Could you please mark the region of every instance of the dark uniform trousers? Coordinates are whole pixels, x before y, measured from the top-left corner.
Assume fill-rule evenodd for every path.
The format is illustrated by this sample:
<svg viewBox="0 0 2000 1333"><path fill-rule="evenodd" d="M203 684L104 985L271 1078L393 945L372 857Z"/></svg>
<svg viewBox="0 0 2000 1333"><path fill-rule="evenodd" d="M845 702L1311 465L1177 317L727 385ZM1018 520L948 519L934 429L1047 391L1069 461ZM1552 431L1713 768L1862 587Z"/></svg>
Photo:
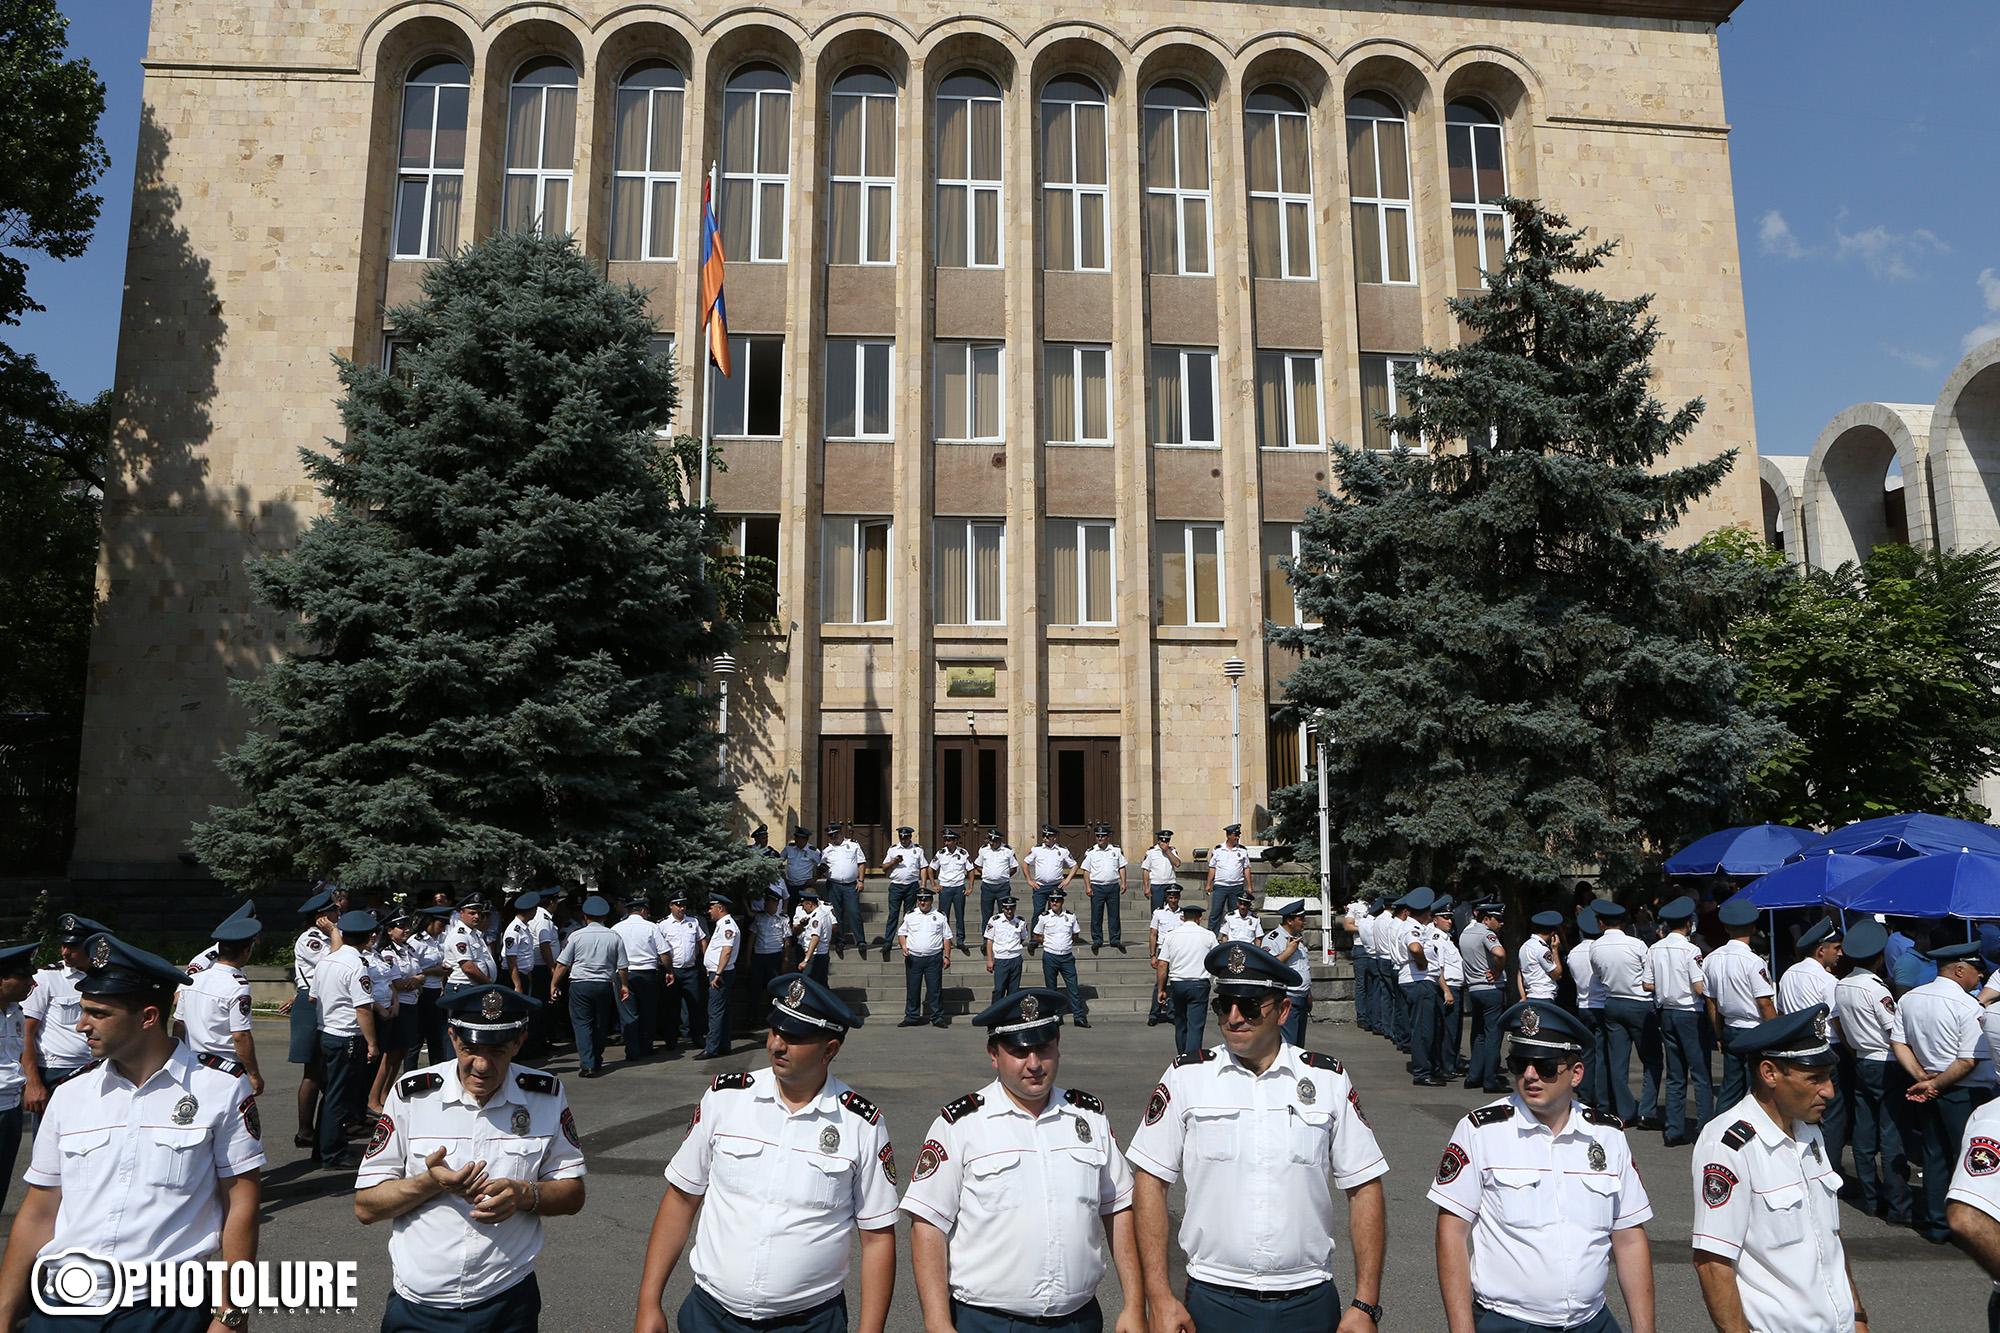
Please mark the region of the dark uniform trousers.
<svg viewBox="0 0 2000 1333"><path fill-rule="evenodd" d="M786 1333L847 1333L848 1319L844 1294L820 1305L790 1315L758 1320L737 1317L696 1283L674 1317L677 1333L736 1333L740 1330L771 1330Z"/></svg>
<svg viewBox="0 0 2000 1333"><path fill-rule="evenodd" d="M1583 1055L1584 1074L1578 1092L1587 1105L1608 1110L1612 1109L1608 1095L1608 1080L1606 1076L1606 1011L1602 1009L1584 1008L1580 1004L1574 1012L1590 1034Z"/></svg>
<svg viewBox="0 0 2000 1333"><path fill-rule="evenodd" d="M1386 975L1391 998L1391 1037L1398 1050L1407 1055L1411 1053L1413 1016L1412 1005L1408 989L1398 980L1398 967L1393 963L1385 962Z"/></svg>
<svg viewBox="0 0 2000 1333"><path fill-rule="evenodd" d="M1241 881L1229 884L1217 883L1212 888L1208 914L1205 919L1211 929L1232 911L1236 899L1247 891L1247 882Z"/></svg>
<svg viewBox="0 0 2000 1333"><path fill-rule="evenodd" d="M980 886L980 919L982 923L990 921L998 912L1000 899L1008 895L1011 880L994 880L982 879ZM962 938L963 932L961 923L960 932Z"/></svg>
<svg viewBox="0 0 2000 1333"><path fill-rule="evenodd" d="M1189 1278L1183 1302L1196 1329L1226 1330L1230 1333L1297 1333L1301 1330L1332 1330L1338 1326L1343 1306L1336 1284L1331 1281L1289 1292L1258 1292L1216 1285Z"/></svg>
<svg viewBox="0 0 2000 1333"><path fill-rule="evenodd" d="M5 1111L0 1111L0 1209L4 1208L13 1176L13 1171L23 1130L25 1114L23 1105L18 1104Z"/></svg>
<svg viewBox="0 0 2000 1333"><path fill-rule="evenodd" d="M913 905L921 882L915 880L905 883L890 880L886 890L888 907L883 931L879 943L885 950L889 947L902 917Z"/></svg>
<svg viewBox="0 0 2000 1333"><path fill-rule="evenodd" d="M52 1316L42 1312L30 1303L26 1321L20 1326L24 1333L205 1333L212 1319L209 1309L163 1309L140 1306L123 1309L101 1316L79 1315Z"/></svg>
<svg viewBox="0 0 2000 1333"><path fill-rule="evenodd" d="M824 985L828 983L831 952L816 952L808 962L805 971L806 975Z"/></svg>
<svg viewBox="0 0 2000 1333"><path fill-rule="evenodd" d="M905 1021L923 1019L934 1023L943 1018L942 998L943 956L941 952L930 954L905 954L906 1002ZM928 992L928 1012L920 1016L919 1008Z"/></svg>
<svg viewBox="0 0 2000 1333"><path fill-rule="evenodd" d="M1466 992L1465 1003L1468 1007L1472 1032L1467 1082L1481 1088L1493 1088L1501 1084L1499 1017L1505 1007L1501 989L1496 984L1469 988Z"/></svg>
<svg viewBox="0 0 2000 1333"><path fill-rule="evenodd" d="M1031 897L1032 907L1031 924L1038 923L1045 911L1050 894L1059 886L1060 881L1036 884Z"/></svg>
<svg viewBox="0 0 2000 1333"><path fill-rule="evenodd" d="M1375 982L1370 959L1364 950L1357 944L1350 951L1349 958L1354 988L1354 1006L1356 1025L1364 1031L1375 1032L1374 1016L1374 994Z"/></svg>
<svg viewBox="0 0 2000 1333"><path fill-rule="evenodd" d="M668 1048L675 1048L685 1039L692 1042L704 1041L706 1032L705 975L698 963L690 966L671 968L672 983L667 985L662 1015L662 1040Z"/></svg>
<svg viewBox="0 0 2000 1333"><path fill-rule="evenodd" d="M1899 1103L1903 1102L1908 1079L1894 1059L1854 1059L1854 1093L1851 1143L1853 1150L1856 1186L1862 1211L1902 1224L1912 1215L1908 1157L1899 1125Z"/></svg>
<svg viewBox="0 0 2000 1333"><path fill-rule="evenodd" d="M1109 916L1109 943L1114 947L1122 948L1121 892L1117 883L1098 884L1092 883L1089 890L1092 948L1102 947L1106 942L1103 931L1104 917Z"/></svg>
<svg viewBox="0 0 2000 1333"><path fill-rule="evenodd" d="M772 952L753 952L750 956L750 972L753 989L752 994L756 996L766 996L768 985L783 969L785 955L782 951Z"/></svg>
<svg viewBox="0 0 2000 1333"><path fill-rule="evenodd" d="M1714 1091L1706 1046L1701 1037L1701 1015L1692 1010L1662 1009L1659 1014L1665 1070L1665 1080L1663 1112L1667 1137L1678 1140L1695 1138L1714 1112ZM1695 1123L1688 1126L1686 1102L1691 1080L1695 1103Z"/></svg>
<svg viewBox="0 0 2000 1333"><path fill-rule="evenodd" d="M1209 980L1170 981L1168 989L1168 1001L1172 1016L1177 1054L1190 1055L1202 1049L1205 1029L1205 1017L1210 991Z"/></svg>
<svg viewBox="0 0 2000 1333"><path fill-rule="evenodd" d="M1400 984L1400 989L1410 1013L1410 1071L1417 1078L1443 1077L1444 1072L1441 1066L1442 1044L1443 993L1436 980L1427 980Z"/></svg>
<svg viewBox="0 0 2000 1333"><path fill-rule="evenodd" d="M954 1327L958 1333L1027 1333L1031 1330L1053 1330L1057 1333L1100 1333L1104 1326L1102 1310L1094 1297L1083 1306L1068 1314L1056 1316L1025 1316L988 1308L964 1304L953 1298L951 1304Z"/></svg>
<svg viewBox="0 0 2000 1333"><path fill-rule="evenodd" d="M567 982L568 1006L576 1046L580 1073L602 1068L603 1056L602 1050L603 1034L617 1014L613 983L608 981L580 981L572 979Z"/></svg>
<svg viewBox="0 0 2000 1333"><path fill-rule="evenodd" d="M1549 1326L1532 1324L1498 1312L1482 1305L1475 1304L1474 1317L1474 1333L1622 1333L1622 1329L1610 1312L1608 1306L1601 1308L1596 1316L1579 1324L1564 1326Z"/></svg>
<svg viewBox="0 0 2000 1333"><path fill-rule="evenodd" d="M421 1045L428 1048L429 1063L439 1063L452 1056L449 1046L443 1010L439 1006L443 990L426 988L418 991L417 1022ZM406 1063L411 1069L423 1064L423 1052L413 1048Z"/></svg>
<svg viewBox="0 0 2000 1333"><path fill-rule="evenodd" d="M1728 1045L1729 1035L1736 1030L1725 1023L1721 1032L1717 1034L1718 1042L1722 1049L1722 1079L1719 1094L1718 1104L1725 1108L1735 1106L1748 1092L1748 1065L1743 1057L1732 1052Z"/></svg>
<svg viewBox="0 0 2000 1333"><path fill-rule="evenodd" d="M1052 989L1058 988L1059 980L1065 992L1074 1020L1088 1021L1088 1007L1081 994L1074 952L1052 953L1044 949L1042 959L1045 986Z"/></svg>
<svg viewBox="0 0 2000 1333"><path fill-rule="evenodd" d="M991 1002L995 1002L1021 987L1022 959L1020 955L1006 959L995 959L993 975L994 981Z"/></svg>
<svg viewBox="0 0 2000 1333"><path fill-rule="evenodd" d="M657 968L628 970L628 985L631 993L632 1021L624 1025L623 1034L626 1057L632 1060L651 1056L657 1031L661 998L661 974Z"/></svg>
<svg viewBox="0 0 2000 1333"><path fill-rule="evenodd" d="M1303 1047L1305 1031L1312 1005L1311 994L1288 994L1291 1006L1290 1013L1282 1025L1281 1033L1283 1040L1297 1047Z"/></svg>
<svg viewBox="0 0 2000 1333"><path fill-rule="evenodd" d="M1912 1104L1922 1149L1923 1179L1916 1226L1918 1232L1933 1242L1947 1241L1951 1235L1945 1221L1946 1197L1967 1123L1973 1111L1992 1098L1994 1090L1956 1085L1947 1088L1930 1102Z"/></svg>
<svg viewBox="0 0 2000 1333"><path fill-rule="evenodd" d="M707 989L706 1035L703 1049L705 1054L726 1054L729 1049L729 1030L728 1001L737 971L734 967L722 973L720 985L710 984Z"/></svg>
<svg viewBox="0 0 2000 1333"><path fill-rule="evenodd" d="M1605 1043L1603 1104L1629 1125L1636 1120L1638 1106L1631 1088L1629 1074L1633 1054L1642 1044L1647 1023L1655 1009L1648 1001L1624 997L1609 997L1603 1012ZM1648 1106L1648 1113L1656 1108Z"/></svg>
<svg viewBox="0 0 2000 1333"><path fill-rule="evenodd" d="M409 1301L391 1288L381 1326L381 1333L536 1333L543 1304L537 1280L532 1272L526 1278L502 1292L466 1307L454 1308L423 1305Z"/></svg>
<svg viewBox="0 0 2000 1333"><path fill-rule="evenodd" d="M333 1037L322 1033L319 1038L324 1081L317 1133L317 1149L322 1160L338 1157L346 1147L346 1122L359 1110L366 1088L362 1075L363 1055L360 1037Z"/></svg>
<svg viewBox="0 0 2000 1333"><path fill-rule="evenodd" d="M1837 1172L1844 1174L1842 1156L1852 1132L1854 1081L1854 1057L1851 1049L1835 1041L1833 1046L1838 1058L1835 1074L1834 1097L1827 1103L1822 1116L1821 1127L1827 1159Z"/></svg>
<svg viewBox="0 0 2000 1333"><path fill-rule="evenodd" d="M833 939L838 944L844 937L858 944L865 943L861 918L859 890L856 881L829 881L827 886L828 902L837 920Z"/></svg>
<svg viewBox="0 0 2000 1333"><path fill-rule="evenodd" d="M965 905L967 893L966 885L962 883L955 886L942 886L938 887L937 909L952 924L954 945L963 946L965 942ZM981 917L982 921L989 918Z"/></svg>
<svg viewBox="0 0 2000 1333"><path fill-rule="evenodd" d="M1448 1077L1458 1076L1465 1066L1462 1041L1465 1007L1465 991L1462 983L1450 1001L1443 1006L1441 1041L1443 1057L1440 1075Z"/></svg>

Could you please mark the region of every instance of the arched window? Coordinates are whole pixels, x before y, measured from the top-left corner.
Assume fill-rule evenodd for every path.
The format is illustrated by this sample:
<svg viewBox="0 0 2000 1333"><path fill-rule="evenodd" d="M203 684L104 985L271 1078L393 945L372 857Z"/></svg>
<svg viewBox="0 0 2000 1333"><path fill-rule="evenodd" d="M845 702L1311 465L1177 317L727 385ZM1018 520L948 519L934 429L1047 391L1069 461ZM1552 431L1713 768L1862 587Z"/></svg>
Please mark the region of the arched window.
<svg viewBox="0 0 2000 1333"><path fill-rule="evenodd" d="M850 70L835 81L832 92L829 233L829 262L836 264L888 264L894 261L897 87L887 75L871 67Z"/></svg>
<svg viewBox="0 0 2000 1333"><path fill-rule="evenodd" d="M1104 93L1094 82L1076 75L1051 79L1042 93L1042 165L1044 185L1044 237L1045 268L1056 271L1104 271L1107 267L1107 107Z"/></svg>
<svg viewBox="0 0 2000 1333"><path fill-rule="evenodd" d="M502 214L504 227L548 233L568 232L573 175L577 75L574 69L560 58L542 57L526 63L517 74L510 92L506 167Z"/></svg>
<svg viewBox="0 0 2000 1333"><path fill-rule="evenodd" d="M1208 112L1205 98L1192 86L1182 81L1168 81L1155 85L1145 96L1143 119L1145 147L1146 221L1149 272L1205 276L1211 274L1210 219L1212 210L1207 139Z"/></svg>
<svg viewBox="0 0 2000 1333"><path fill-rule="evenodd" d="M627 72L617 88L613 153L613 195L610 257L615 260L674 260L677 256L677 222L680 196L685 78L681 71L665 61L651 60L637 65Z"/></svg>
<svg viewBox="0 0 2000 1333"><path fill-rule="evenodd" d="M1485 104L1467 99L1452 101L1446 110L1448 159L1457 283L1462 290L1483 287L1482 271L1496 270L1504 260L1508 238L1507 217L1496 201L1508 191L1500 120Z"/></svg>
<svg viewBox="0 0 2000 1333"><path fill-rule="evenodd" d="M1307 106L1295 92L1280 85L1265 85L1245 99L1252 269L1256 277L1307 279L1315 274L1312 193Z"/></svg>
<svg viewBox="0 0 2000 1333"><path fill-rule="evenodd" d="M402 112L392 254L405 260L442 258L457 248L463 191L470 76L469 67L454 58L433 58L417 65L405 79Z"/></svg>
<svg viewBox="0 0 2000 1333"><path fill-rule="evenodd" d="M742 66L729 79L725 88L720 222L726 259L781 263L786 258L786 225L788 213L789 129L791 82L782 71L766 63Z"/></svg>
<svg viewBox="0 0 2000 1333"><path fill-rule="evenodd" d="M993 80L976 72L962 71L943 79L937 98L937 204L938 264L942 266L993 267L1001 262L1000 228L1002 149L1001 91Z"/></svg>
<svg viewBox="0 0 2000 1333"><path fill-rule="evenodd" d="M1412 283L1413 232L1407 120L1399 103L1382 93L1364 92L1351 97L1346 104L1350 195L1357 282L1365 283Z"/></svg>

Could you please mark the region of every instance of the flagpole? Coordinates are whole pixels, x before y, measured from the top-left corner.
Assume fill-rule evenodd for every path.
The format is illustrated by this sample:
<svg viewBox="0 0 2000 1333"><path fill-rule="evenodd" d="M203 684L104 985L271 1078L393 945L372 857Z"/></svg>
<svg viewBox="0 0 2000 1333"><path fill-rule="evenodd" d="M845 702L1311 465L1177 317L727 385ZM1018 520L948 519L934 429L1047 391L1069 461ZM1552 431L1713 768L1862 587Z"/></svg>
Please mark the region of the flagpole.
<svg viewBox="0 0 2000 1333"><path fill-rule="evenodd" d="M712 318L712 311L704 309L700 332L701 351L700 361L703 371L698 497L699 508L706 510L709 500L709 475L712 391L712 358L709 348L707 334L708 321ZM716 183L716 164L712 160L708 176L708 197L713 202Z"/></svg>

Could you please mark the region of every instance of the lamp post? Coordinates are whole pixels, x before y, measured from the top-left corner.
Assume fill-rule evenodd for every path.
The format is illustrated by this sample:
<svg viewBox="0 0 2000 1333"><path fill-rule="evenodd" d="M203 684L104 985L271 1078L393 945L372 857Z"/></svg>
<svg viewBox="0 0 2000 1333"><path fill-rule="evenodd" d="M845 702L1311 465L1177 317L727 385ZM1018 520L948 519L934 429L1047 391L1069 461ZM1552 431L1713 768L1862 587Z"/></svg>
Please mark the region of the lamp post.
<svg viewBox="0 0 2000 1333"><path fill-rule="evenodd" d="M718 731L720 737L718 751L718 768L722 786L730 788L728 768L729 723L728 719L730 682L737 669L737 663L732 655L725 653L714 658L712 668L718 682L719 707L718 714Z"/></svg>
<svg viewBox="0 0 2000 1333"><path fill-rule="evenodd" d="M1242 769L1239 690L1239 684L1246 671L1246 664L1241 658L1231 657L1223 663L1223 672L1231 688L1230 702L1232 741L1232 821L1238 824L1242 823Z"/></svg>
<svg viewBox="0 0 2000 1333"><path fill-rule="evenodd" d="M1326 739L1316 716L1309 729L1309 736L1314 748L1317 785L1317 804L1320 863L1320 897L1322 909L1322 961L1330 962L1333 956L1331 927L1333 918L1331 902L1330 818L1327 782Z"/></svg>

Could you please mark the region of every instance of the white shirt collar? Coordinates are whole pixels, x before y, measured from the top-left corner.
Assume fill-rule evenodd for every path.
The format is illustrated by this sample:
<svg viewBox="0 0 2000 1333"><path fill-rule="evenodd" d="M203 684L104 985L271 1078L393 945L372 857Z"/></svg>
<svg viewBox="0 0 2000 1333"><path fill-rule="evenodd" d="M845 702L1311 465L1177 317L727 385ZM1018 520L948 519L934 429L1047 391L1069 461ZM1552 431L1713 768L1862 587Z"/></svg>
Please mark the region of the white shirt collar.
<svg viewBox="0 0 2000 1333"><path fill-rule="evenodd" d="M1533 1110L1518 1093L1509 1094L1508 1103L1514 1107L1517 1132L1524 1135L1540 1133L1549 1135L1553 1141L1568 1138L1587 1138L1592 1137L1583 1129L1582 1104L1572 1100L1564 1128L1560 1135L1550 1130L1536 1115Z"/></svg>
<svg viewBox="0 0 2000 1333"><path fill-rule="evenodd" d="M1295 1078L1299 1076L1298 1061L1298 1049L1289 1043L1282 1043L1276 1057L1263 1074L1255 1074L1224 1043L1221 1048L1223 1063L1220 1072L1239 1072L1254 1079L1288 1074Z"/></svg>
<svg viewBox="0 0 2000 1333"><path fill-rule="evenodd" d="M829 1115L836 1111L841 1094L848 1089L829 1072L820 1091L810 1102L794 1111L780 1098L774 1070L768 1066L753 1072L750 1090L755 1099L771 1103L788 1116Z"/></svg>
<svg viewBox="0 0 2000 1333"><path fill-rule="evenodd" d="M163 1065L139 1085L133 1085L112 1061L106 1060L102 1066L104 1086L131 1088L137 1093L157 1082L164 1081L186 1087L197 1064L191 1052L184 1042L177 1042Z"/></svg>

